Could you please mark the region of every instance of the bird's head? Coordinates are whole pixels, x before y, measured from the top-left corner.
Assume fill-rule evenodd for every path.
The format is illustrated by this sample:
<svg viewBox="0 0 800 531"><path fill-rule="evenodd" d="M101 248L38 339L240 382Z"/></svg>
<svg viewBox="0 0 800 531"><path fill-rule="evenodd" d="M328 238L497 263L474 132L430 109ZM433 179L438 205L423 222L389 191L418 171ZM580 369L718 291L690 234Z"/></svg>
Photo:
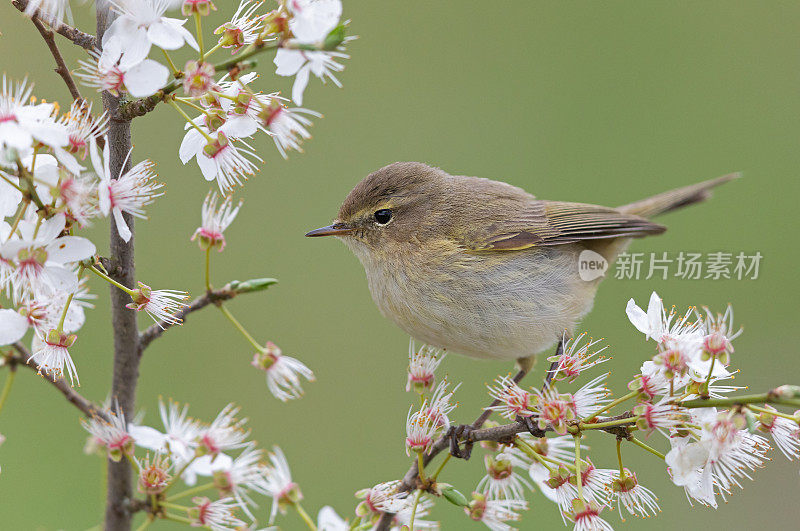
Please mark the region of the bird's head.
<svg viewBox="0 0 800 531"><path fill-rule="evenodd" d="M446 185L447 173L419 162L397 162L384 167L372 173L355 186L345 199L336 218L331 225L310 231L305 235L310 237L336 236L343 240L361 259L366 252L372 259L381 257L409 244L419 243L434 236L442 216L440 204Z"/></svg>

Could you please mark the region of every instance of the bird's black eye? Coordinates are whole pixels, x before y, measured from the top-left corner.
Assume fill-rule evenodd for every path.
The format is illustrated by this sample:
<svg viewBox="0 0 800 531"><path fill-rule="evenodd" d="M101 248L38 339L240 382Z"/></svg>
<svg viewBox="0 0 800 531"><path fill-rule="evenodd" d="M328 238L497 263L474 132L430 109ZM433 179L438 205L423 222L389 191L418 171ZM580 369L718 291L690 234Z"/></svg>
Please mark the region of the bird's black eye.
<svg viewBox="0 0 800 531"><path fill-rule="evenodd" d="M375 221L379 224L384 225L388 223L391 219L392 215L392 211L389 209L382 209L375 212L374 215Z"/></svg>

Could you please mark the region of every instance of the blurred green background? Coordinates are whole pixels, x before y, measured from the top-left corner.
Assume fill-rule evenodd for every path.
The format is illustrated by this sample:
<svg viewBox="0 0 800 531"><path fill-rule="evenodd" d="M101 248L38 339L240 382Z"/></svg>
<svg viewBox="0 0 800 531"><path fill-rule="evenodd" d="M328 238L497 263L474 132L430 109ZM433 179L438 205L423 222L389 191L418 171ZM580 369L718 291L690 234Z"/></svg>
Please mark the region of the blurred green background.
<svg viewBox="0 0 800 531"><path fill-rule="evenodd" d="M800 7L796 2L716 1L688 2L375 2L348 0L344 11L359 39L350 45L342 89L311 79L304 106L323 112L304 154L293 153L285 163L267 138L254 143L266 163L238 194L246 203L227 236L228 248L212 260L214 283L271 275L281 280L269 292L241 297L228 306L260 340L272 340L315 370L317 382L306 385L306 398L284 405L268 395L263 374L250 367L252 351L234 329L213 308L193 315L182 328L171 330L145 352L137 401L151 424L158 427L158 396L191 403L190 413L208 421L229 401L242 405L256 439L265 447L278 443L287 455L311 513L330 503L343 515L352 515L355 490L404 475L409 463L403 447L405 413L414 397L404 392L407 336L379 315L370 298L361 266L339 241L303 239L305 231L328 223L351 187L372 170L397 160L420 160L459 173L502 179L545 198L619 205L680 185L742 170L746 178L721 188L711 202L660 219L671 228L664 236L635 242L631 251L759 251L765 256L756 281L606 280L582 329L606 338L614 357L612 382L619 391L651 350L624 317L625 302L632 296L643 305L654 289L670 304L736 307L736 323L747 327L736 345L737 383L758 391L783 383L800 383L796 342L790 340L797 318L797 207L800 123ZM104 495L103 460L81 453L86 438L75 409L30 371L22 371L0 421L0 430L8 439L0 449L0 527L4 529L84 529L101 522ZM135 159L155 159L168 193L148 209L150 221L137 223L138 277L152 286L202 293L202 252L188 240L199 222L201 201L209 189L193 162L182 167L176 155L184 127L174 112L165 106L135 124ZM632 448L625 461L659 497L664 513L653 519L627 521L628 528L668 529L678 527L714 529L797 526L798 466L779 455L716 511L690 506L659 463ZM0 8L0 68L13 78L31 77L39 97L66 102L68 96L34 27L7 4ZM85 396L102 402L110 384L111 346L105 285L92 281L100 296L73 352ZM512 369L508 365L449 356L440 370L461 385L456 421L470 422L487 399L484 383ZM443 479L468 493L484 472L480 458L447 466ZM521 528L562 526L555 508L540 495L531 495L533 509ZM446 529L476 528L458 509L441 502L434 513ZM290 92L291 80L272 76L271 58L264 56L258 89ZM75 6L77 22L93 29L89 6ZM91 234L103 249L108 226L99 222ZM303 529L295 514L279 520L282 529ZM83 55L59 40L71 66ZM594 459L601 466L615 466L602 451ZM220 13L232 12L229 0L218 1ZM603 435L591 434L586 443L600 446Z"/></svg>

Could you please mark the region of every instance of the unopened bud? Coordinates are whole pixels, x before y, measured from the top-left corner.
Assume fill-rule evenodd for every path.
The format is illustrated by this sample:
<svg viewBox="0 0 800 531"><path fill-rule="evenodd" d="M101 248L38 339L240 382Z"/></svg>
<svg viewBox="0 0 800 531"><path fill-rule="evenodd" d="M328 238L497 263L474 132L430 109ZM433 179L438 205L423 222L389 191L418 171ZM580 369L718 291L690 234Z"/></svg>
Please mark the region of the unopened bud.
<svg viewBox="0 0 800 531"><path fill-rule="evenodd" d="M437 483L435 487L437 493L442 496L451 503L458 506L467 507L469 503L465 496L452 485L444 483L439 484Z"/></svg>
<svg viewBox="0 0 800 531"><path fill-rule="evenodd" d="M279 281L273 278L258 278L256 279L252 279L245 281L231 281L229 284L230 289L239 294L244 293L248 293L262 291L275 284Z"/></svg>
<svg viewBox="0 0 800 531"><path fill-rule="evenodd" d="M776 388L770 393L779 398L800 398L800 386L790 385L783 385Z"/></svg>

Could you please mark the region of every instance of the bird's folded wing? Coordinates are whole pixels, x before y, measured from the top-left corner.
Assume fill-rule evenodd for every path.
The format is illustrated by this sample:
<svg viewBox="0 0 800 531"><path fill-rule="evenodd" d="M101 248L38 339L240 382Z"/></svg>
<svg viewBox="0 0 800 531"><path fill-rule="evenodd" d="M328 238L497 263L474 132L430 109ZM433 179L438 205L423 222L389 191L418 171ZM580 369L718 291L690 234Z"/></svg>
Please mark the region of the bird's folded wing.
<svg viewBox="0 0 800 531"><path fill-rule="evenodd" d="M587 204L550 201L532 201L523 207L514 219L503 220L491 219L486 224L476 223L473 234L462 234L461 243L468 249L475 251L520 250L538 246L549 246L573 243L583 240L603 239L621 237L639 237L661 233L666 230L664 226L635 215L625 214L611 208Z"/></svg>

